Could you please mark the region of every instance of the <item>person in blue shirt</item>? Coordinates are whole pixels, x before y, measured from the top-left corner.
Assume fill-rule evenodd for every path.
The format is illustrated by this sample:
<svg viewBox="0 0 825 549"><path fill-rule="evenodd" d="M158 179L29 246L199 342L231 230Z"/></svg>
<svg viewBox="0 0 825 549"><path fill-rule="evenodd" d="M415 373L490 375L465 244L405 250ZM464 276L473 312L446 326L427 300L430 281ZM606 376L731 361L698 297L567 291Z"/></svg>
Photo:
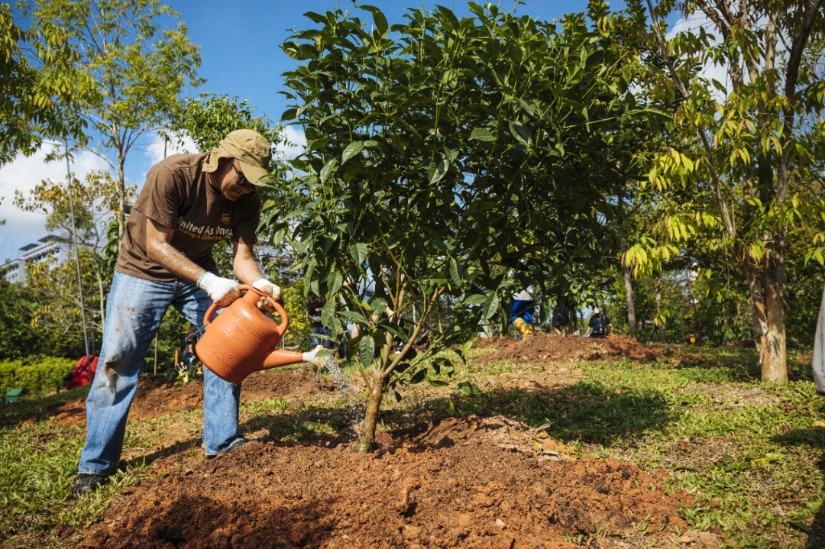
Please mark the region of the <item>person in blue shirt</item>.
<svg viewBox="0 0 825 549"><path fill-rule="evenodd" d="M594 313L589 322L588 329L586 336L597 338L604 338L608 336L607 331L608 327L611 335L614 327L606 314L602 313L598 307L594 308Z"/></svg>

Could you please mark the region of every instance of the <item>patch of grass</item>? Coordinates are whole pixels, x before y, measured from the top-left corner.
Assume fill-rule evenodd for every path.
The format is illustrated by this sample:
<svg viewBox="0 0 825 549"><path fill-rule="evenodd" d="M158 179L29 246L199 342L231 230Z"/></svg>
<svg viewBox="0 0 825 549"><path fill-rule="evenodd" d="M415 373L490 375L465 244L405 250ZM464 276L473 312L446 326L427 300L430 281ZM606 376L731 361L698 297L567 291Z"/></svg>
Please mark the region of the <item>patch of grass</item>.
<svg viewBox="0 0 825 549"><path fill-rule="evenodd" d="M71 493L71 481L77 473L77 466L85 438L85 430L77 427L57 427L42 423L0 431L0 500L0 538L5 538L36 529L41 530L63 524L84 528L97 521L109 504L111 497L125 486L137 483L142 478L148 478L142 463L127 467L111 476L109 483L91 495L75 499Z"/></svg>

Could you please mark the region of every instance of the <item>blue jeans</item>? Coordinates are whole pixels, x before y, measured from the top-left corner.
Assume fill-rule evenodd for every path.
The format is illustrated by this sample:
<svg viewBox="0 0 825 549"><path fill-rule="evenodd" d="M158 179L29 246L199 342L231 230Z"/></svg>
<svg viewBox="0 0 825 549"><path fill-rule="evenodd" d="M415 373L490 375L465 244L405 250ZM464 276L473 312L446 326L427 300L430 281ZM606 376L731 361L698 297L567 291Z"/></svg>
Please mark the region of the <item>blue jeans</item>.
<svg viewBox="0 0 825 549"><path fill-rule="evenodd" d="M147 350L169 306L173 305L190 323L200 326L206 311L212 302L205 292L192 283L183 281L163 282L147 280L116 272L109 293L106 310L106 318L98 369L86 401L87 419L87 436L79 464L79 472L108 475L114 472L120 458L129 409L137 388L138 377ZM237 431L241 387L222 380L205 368L203 405L204 415L203 441L208 455L214 455L227 450L245 439Z"/></svg>
<svg viewBox="0 0 825 549"><path fill-rule="evenodd" d="M321 345L325 348L331 349L335 347L335 342L330 339L319 338L312 336L310 343L313 348L318 345ZM312 327L311 334L317 334L326 336L329 338L331 337L331 331L329 328L319 327Z"/></svg>

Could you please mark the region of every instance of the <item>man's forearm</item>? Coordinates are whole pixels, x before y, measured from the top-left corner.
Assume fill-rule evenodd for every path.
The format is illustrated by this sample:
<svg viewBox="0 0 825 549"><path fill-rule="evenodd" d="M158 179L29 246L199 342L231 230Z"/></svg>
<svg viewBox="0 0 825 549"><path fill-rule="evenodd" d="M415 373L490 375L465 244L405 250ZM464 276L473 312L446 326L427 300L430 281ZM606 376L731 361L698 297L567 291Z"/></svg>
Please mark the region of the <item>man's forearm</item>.
<svg viewBox="0 0 825 549"><path fill-rule="evenodd" d="M148 248L147 253L150 259L159 263L165 267L171 272L181 278L190 282L195 283L207 272L193 262L168 243L164 242L158 242Z"/></svg>
<svg viewBox="0 0 825 549"><path fill-rule="evenodd" d="M262 278L266 278L260 270L257 263L254 259L239 259L233 263L234 275L244 284L252 285L256 281Z"/></svg>

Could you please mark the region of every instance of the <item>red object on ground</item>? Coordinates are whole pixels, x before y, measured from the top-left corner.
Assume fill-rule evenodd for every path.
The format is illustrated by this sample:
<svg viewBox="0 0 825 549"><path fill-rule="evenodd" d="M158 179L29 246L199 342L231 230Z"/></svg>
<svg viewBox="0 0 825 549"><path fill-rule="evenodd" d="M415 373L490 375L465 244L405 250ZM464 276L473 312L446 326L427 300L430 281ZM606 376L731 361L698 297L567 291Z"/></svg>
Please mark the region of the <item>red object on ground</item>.
<svg viewBox="0 0 825 549"><path fill-rule="evenodd" d="M66 377L65 382L66 391L88 385L93 381L97 368L99 357L94 356L83 357L78 360L74 366L71 373ZM91 359L89 362L87 358Z"/></svg>

